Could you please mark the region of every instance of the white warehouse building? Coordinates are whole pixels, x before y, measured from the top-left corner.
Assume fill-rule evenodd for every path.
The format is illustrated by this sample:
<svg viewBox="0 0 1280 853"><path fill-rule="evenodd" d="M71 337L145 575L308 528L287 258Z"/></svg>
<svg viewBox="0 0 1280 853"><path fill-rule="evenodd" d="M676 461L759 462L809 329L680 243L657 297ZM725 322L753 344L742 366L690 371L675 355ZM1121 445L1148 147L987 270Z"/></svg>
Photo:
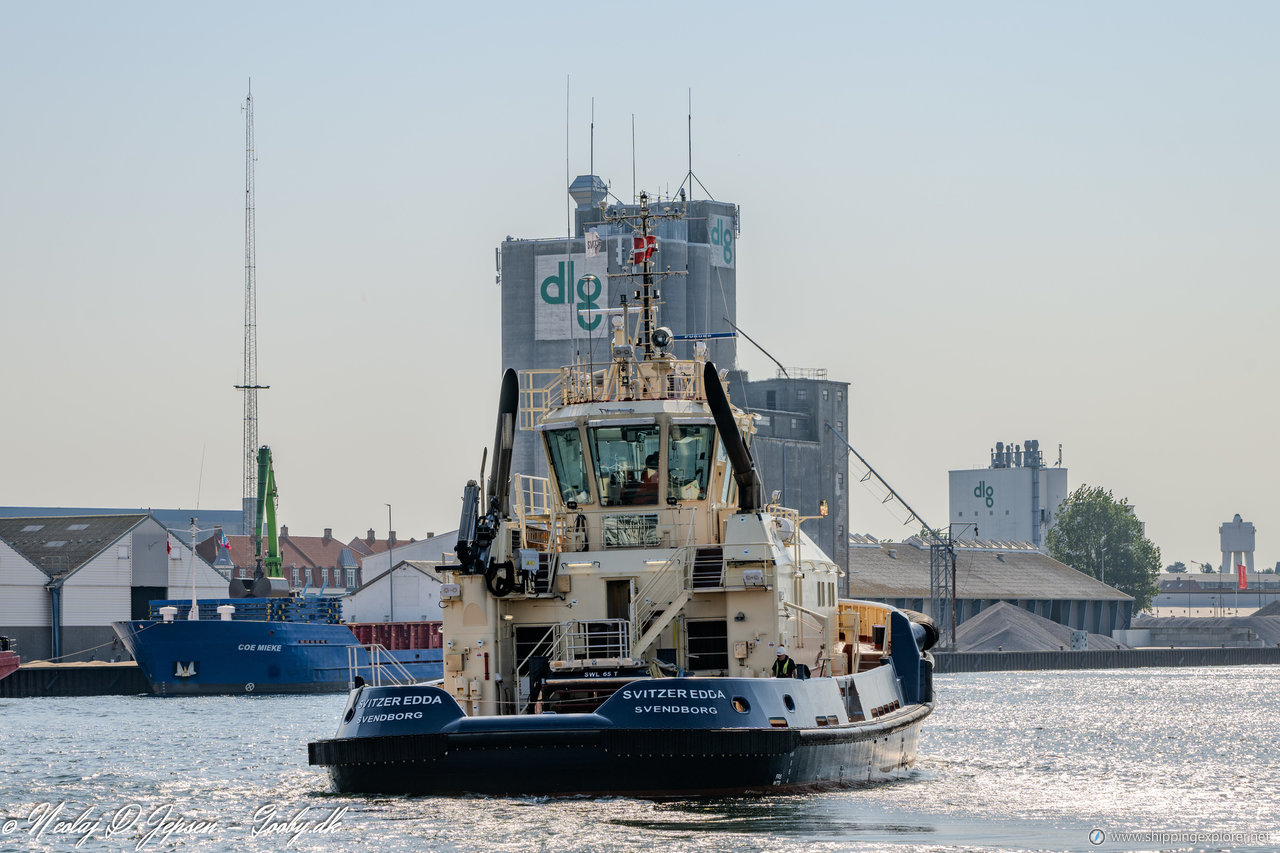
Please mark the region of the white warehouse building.
<svg viewBox="0 0 1280 853"><path fill-rule="evenodd" d="M146 617L150 599L189 598L193 589L200 598L226 598L228 581L149 514L136 514L0 518L0 635L16 639L22 659L108 660L127 657L127 652L116 646L111 622Z"/></svg>

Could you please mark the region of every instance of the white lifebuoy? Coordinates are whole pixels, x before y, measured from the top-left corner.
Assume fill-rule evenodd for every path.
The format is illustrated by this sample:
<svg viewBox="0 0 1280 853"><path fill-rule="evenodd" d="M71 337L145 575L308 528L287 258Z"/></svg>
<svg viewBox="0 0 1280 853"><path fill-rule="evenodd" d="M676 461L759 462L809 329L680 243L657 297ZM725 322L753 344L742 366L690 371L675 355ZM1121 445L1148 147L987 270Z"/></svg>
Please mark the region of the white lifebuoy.
<svg viewBox="0 0 1280 853"><path fill-rule="evenodd" d="M255 688L254 683L250 682L245 685L246 692L252 692Z"/></svg>

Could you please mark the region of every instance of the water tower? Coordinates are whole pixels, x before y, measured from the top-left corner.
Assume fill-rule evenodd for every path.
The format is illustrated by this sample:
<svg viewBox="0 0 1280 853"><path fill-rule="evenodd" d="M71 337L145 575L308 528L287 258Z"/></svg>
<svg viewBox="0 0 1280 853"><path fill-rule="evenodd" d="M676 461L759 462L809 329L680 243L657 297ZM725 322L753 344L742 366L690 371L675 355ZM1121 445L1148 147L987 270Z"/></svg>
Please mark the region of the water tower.
<svg viewBox="0 0 1280 853"><path fill-rule="evenodd" d="M1244 522L1239 514L1236 514L1231 522L1220 525L1220 546L1222 554L1221 572L1234 574L1236 565L1244 564L1248 572L1253 573L1255 541L1255 529L1252 523Z"/></svg>

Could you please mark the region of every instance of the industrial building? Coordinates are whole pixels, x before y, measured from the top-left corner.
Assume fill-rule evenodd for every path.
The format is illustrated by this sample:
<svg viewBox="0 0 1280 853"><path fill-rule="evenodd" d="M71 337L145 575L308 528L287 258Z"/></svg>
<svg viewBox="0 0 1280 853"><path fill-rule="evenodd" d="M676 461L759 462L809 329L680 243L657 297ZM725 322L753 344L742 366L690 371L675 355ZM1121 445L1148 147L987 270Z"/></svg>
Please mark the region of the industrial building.
<svg viewBox="0 0 1280 853"><path fill-rule="evenodd" d="M1280 562L1273 568L1255 570L1256 529L1252 523L1244 521L1239 513L1219 526L1221 564L1216 568L1204 563L1192 563L1201 569L1197 572L1162 572L1158 580L1159 593L1153 601L1157 615L1161 612L1183 614L1187 616L1242 615L1267 606L1280 599Z"/></svg>
<svg viewBox="0 0 1280 853"><path fill-rule="evenodd" d="M955 584L955 614L957 626L998 602L1004 601L1071 628L1109 636L1115 630L1129 629L1133 613L1134 598L1048 556L1030 544L979 540L954 542L956 557ZM931 612L930 569L930 546L916 536L901 542L883 542L859 533L850 542L850 587L852 596L877 601L939 617Z"/></svg>
<svg viewBox="0 0 1280 853"><path fill-rule="evenodd" d="M128 655L116 646L111 622L146 617L149 600L190 598L193 588L198 597L226 597L227 580L176 537L172 537L154 516L143 514L0 518L0 635L17 638L23 659L107 660Z"/></svg>
<svg viewBox="0 0 1280 853"><path fill-rule="evenodd" d="M605 211L634 213L639 206L610 201L607 186L598 176L579 176L571 185L570 194L576 203L575 232L571 237L528 239L507 238L499 249L499 279L502 286L502 364L515 370L557 370L576 361L606 365L611 361L609 318L581 312L618 306L624 297L629 299L636 286L625 277L632 273L630 228L606 222ZM678 212L682 218L658 220L653 229L657 237L656 268L673 274L658 277L661 300L661 322L678 334L731 334L736 314L736 257L739 216L737 205L710 200L650 202L652 210ZM517 434L511 470L545 475L546 469L533 432ZM736 340L730 336L705 339L713 363L728 368L736 364ZM693 341L677 341L671 350L678 358L693 358Z"/></svg>
<svg viewBox="0 0 1280 853"><path fill-rule="evenodd" d="M825 370L787 371L792 375L750 382L737 368L737 243L740 232L740 210L736 204L708 199L685 198L650 201L651 211L678 213L680 217L655 222L657 269L672 274L659 276L660 321L676 335L672 351L679 358L692 358L695 340L707 345L711 361L729 373L731 402L758 415L752 452L761 471L766 496L778 490L781 502L807 516L818 516L820 500L827 500L829 515L804 522L804 530L841 567L847 556L847 449L825 425L843 430L848 418L848 384L827 380ZM601 178L590 174L573 180L569 192L576 204L574 233L567 237L524 239L508 237L498 249L498 278L502 288L502 363L519 371L545 371L543 384L550 384L563 366L576 362L606 366L611 358L608 317L582 312L619 306L636 289L629 279L632 233L626 226L608 222L605 214L634 213L639 207L614 198ZM511 470L546 477L547 470L536 432L523 430L517 433Z"/></svg>
<svg viewBox="0 0 1280 853"><path fill-rule="evenodd" d="M804 370L793 368L775 378L750 381L745 371L731 371L728 378L731 400L740 407L755 414L756 435L752 444L752 454L763 481L767 497L778 491L780 504L800 511L803 529L838 566L848 567L848 448L832 431L847 435L849 383L828 380L826 370ZM848 571L841 580L840 594L848 595ZM819 507L822 500L827 501L828 515L821 517Z"/></svg>
<svg viewBox="0 0 1280 853"><path fill-rule="evenodd" d="M1156 615L1207 616L1231 614L1247 614L1280 600L1280 575L1272 571L1245 573L1245 589L1240 589L1238 573L1227 574L1215 571L1208 573L1178 573L1162 572L1158 579L1158 592L1152 603Z"/></svg>
<svg viewBox="0 0 1280 853"><path fill-rule="evenodd" d="M1046 467L1038 440L1028 440L1022 446L997 442L988 468L949 471L949 519L957 537L1010 542L1027 542L1042 550L1058 508L1068 495L1067 469L1060 466Z"/></svg>

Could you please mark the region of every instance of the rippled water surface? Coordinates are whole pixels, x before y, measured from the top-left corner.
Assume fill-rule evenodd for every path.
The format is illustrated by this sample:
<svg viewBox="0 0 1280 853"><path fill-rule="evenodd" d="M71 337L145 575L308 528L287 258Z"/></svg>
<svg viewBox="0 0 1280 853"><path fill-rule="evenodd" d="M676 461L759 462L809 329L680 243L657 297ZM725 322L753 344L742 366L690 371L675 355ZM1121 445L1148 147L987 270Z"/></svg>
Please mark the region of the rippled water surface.
<svg viewBox="0 0 1280 853"><path fill-rule="evenodd" d="M936 678L941 704L923 728L919 766L901 781L871 787L806 795L658 802L620 798L535 799L354 797L328 794L326 776L306 764L306 742L333 734L345 697L104 697L0 701L0 851L80 850L315 850L346 849L458 851L710 851L1103 850L1280 850L1280 749L1274 734L1280 667L1080 672L968 674Z"/></svg>

